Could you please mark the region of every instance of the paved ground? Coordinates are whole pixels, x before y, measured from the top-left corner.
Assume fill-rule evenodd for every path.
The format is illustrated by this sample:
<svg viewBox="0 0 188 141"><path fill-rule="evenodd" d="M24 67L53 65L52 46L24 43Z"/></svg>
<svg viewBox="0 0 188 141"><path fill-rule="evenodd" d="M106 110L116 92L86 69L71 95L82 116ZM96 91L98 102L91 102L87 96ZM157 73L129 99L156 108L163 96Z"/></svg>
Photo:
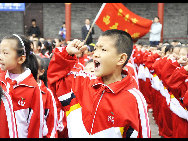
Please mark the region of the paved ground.
<svg viewBox="0 0 188 141"><path fill-rule="evenodd" d="M151 112L148 112L149 119L150 123L151 134L151 138L160 138L162 137L158 135L158 126L156 125Z"/></svg>

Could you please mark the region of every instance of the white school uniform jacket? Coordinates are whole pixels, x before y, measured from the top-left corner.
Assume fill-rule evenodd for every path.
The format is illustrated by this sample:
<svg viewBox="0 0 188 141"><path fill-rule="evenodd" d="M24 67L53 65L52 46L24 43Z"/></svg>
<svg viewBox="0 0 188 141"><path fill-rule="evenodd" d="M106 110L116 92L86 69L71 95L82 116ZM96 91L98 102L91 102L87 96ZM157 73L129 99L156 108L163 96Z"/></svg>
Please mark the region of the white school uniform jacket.
<svg viewBox="0 0 188 141"><path fill-rule="evenodd" d="M37 83L31 73L30 69L27 68L24 72L17 77L13 82L9 76L9 75L8 71L4 72L0 74L0 86L1 86L3 90L3 94L1 98L0 113L1 117L0 118L0 138L42 138L42 134L44 114L42 98L42 95Z"/></svg>
<svg viewBox="0 0 188 141"><path fill-rule="evenodd" d="M158 23L153 23L151 26L151 30L150 34L149 41L160 41L161 37L162 24Z"/></svg>

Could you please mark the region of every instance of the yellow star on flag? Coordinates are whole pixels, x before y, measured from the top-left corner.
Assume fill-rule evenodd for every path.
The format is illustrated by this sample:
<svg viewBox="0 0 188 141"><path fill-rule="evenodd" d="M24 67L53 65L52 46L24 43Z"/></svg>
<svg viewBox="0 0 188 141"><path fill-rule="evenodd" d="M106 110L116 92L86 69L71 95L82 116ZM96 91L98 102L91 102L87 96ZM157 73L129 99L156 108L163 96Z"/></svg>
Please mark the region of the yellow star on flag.
<svg viewBox="0 0 188 141"><path fill-rule="evenodd" d="M135 18L131 18L131 20L133 23L137 23L139 21Z"/></svg>
<svg viewBox="0 0 188 141"><path fill-rule="evenodd" d="M129 21L128 17L129 19L129 14L126 14L124 18L126 20L124 21Z"/></svg>
<svg viewBox="0 0 188 141"><path fill-rule="evenodd" d="M134 38L138 38L140 34L141 33L135 33L130 37Z"/></svg>
<svg viewBox="0 0 188 141"><path fill-rule="evenodd" d="M111 29L117 29L118 25L118 23L115 23L114 25L109 28Z"/></svg>
<svg viewBox="0 0 188 141"><path fill-rule="evenodd" d="M128 33L128 30L126 28L125 31L126 32Z"/></svg>
<svg viewBox="0 0 188 141"><path fill-rule="evenodd" d="M122 14L123 10L121 9L119 9L118 14L118 16L124 16Z"/></svg>
<svg viewBox="0 0 188 141"><path fill-rule="evenodd" d="M105 15L107 16L103 17L103 21L107 26L110 22L110 19L109 21L110 17L109 15Z"/></svg>

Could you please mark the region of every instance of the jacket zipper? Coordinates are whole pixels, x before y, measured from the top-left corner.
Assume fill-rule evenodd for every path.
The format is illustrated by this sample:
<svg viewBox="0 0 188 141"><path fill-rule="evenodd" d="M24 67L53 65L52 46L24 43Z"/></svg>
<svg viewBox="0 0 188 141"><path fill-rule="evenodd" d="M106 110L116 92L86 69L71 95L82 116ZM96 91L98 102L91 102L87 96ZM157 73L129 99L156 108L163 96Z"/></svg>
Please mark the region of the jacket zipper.
<svg viewBox="0 0 188 141"><path fill-rule="evenodd" d="M94 122L97 110L100 102L105 91L106 90L103 90L97 105L93 119L92 126L91 127L90 136L92 134L93 126L94 126Z"/></svg>

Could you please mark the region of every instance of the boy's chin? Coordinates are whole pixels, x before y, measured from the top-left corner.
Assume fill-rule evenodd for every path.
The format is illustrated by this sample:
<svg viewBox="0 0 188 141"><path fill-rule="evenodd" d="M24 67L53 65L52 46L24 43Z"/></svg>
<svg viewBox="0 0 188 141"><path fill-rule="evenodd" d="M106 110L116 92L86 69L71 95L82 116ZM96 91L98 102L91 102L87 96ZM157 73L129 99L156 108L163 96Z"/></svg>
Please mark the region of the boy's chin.
<svg viewBox="0 0 188 141"><path fill-rule="evenodd" d="M96 72L94 73L96 77L102 77L104 75L100 72Z"/></svg>

